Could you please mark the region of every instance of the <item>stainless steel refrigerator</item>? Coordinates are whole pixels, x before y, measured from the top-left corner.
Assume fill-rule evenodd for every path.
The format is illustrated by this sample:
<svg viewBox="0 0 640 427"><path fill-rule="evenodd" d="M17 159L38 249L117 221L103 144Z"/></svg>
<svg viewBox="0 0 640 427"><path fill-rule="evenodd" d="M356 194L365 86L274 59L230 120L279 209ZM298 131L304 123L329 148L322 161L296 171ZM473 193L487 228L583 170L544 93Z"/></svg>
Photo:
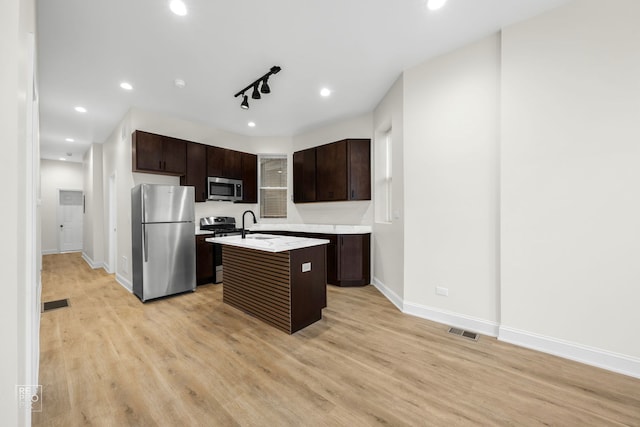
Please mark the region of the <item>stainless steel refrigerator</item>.
<svg viewBox="0 0 640 427"><path fill-rule="evenodd" d="M141 184L132 189L131 195L132 217L132 262L133 292L143 302L152 299L188 291L195 291L196 285L194 187Z"/></svg>

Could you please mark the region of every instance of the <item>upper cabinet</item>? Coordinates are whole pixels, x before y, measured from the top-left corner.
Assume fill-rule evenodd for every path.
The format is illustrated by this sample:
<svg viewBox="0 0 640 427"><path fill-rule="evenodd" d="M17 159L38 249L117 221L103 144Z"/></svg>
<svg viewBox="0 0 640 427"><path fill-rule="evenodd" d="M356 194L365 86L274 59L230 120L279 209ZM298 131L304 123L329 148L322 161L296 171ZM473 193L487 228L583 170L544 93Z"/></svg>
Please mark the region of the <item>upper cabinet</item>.
<svg viewBox="0 0 640 427"><path fill-rule="evenodd" d="M294 203L312 202L316 200L316 149L313 148L293 153L293 177Z"/></svg>
<svg viewBox="0 0 640 427"><path fill-rule="evenodd" d="M209 146L207 149L207 164L208 176L229 178L236 179L242 179L242 152L216 147Z"/></svg>
<svg viewBox="0 0 640 427"><path fill-rule="evenodd" d="M207 200L207 146L202 144L188 142L186 146L186 174L180 177L180 185L187 186L195 186L195 202L203 202Z"/></svg>
<svg viewBox="0 0 640 427"><path fill-rule="evenodd" d="M310 202L341 201L354 200L371 200L371 172L370 139L348 139L293 153L294 192L294 203Z"/></svg>
<svg viewBox="0 0 640 427"><path fill-rule="evenodd" d="M327 144L316 148L316 201L336 201L347 200L348 187L347 172L348 167L347 156L347 141L340 141L331 144Z"/></svg>
<svg viewBox="0 0 640 427"><path fill-rule="evenodd" d="M203 202L207 200L207 178L211 176L243 180L243 199L240 203L257 203L257 156L253 154L211 146L137 130L132 134L132 171L180 176L180 185L195 187L195 202Z"/></svg>
<svg viewBox="0 0 640 427"><path fill-rule="evenodd" d="M157 173L171 175L181 175L185 174L186 168L186 141L141 131L135 131L132 136L132 168L134 172Z"/></svg>
<svg viewBox="0 0 640 427"><path fill-rule="evenodd" d="M241 153L241 168L242 174L241 178L243 182L243 198L242 203L257 203L258 199L257 188L257 155L248 153Z"/></svg>

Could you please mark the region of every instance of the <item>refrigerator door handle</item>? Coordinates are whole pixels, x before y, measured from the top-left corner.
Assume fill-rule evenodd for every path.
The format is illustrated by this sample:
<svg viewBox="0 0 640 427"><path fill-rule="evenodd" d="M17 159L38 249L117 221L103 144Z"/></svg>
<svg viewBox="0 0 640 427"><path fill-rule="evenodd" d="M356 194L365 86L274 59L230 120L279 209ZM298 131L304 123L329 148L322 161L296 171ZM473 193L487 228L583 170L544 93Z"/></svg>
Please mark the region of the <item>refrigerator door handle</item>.
<svg viewBox="0 0 640 427"><path fill-rule="evenodd" d="M143 225L144 230L143 237L143 250L144 262L148 262L148 233L146 225Z"/></svg>

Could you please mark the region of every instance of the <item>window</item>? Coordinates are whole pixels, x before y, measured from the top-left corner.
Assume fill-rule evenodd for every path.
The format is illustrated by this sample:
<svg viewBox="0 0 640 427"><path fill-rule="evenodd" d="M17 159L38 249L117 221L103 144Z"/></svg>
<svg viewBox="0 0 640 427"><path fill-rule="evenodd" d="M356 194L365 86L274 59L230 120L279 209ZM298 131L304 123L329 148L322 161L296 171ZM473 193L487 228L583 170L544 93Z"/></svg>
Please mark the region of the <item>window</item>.
<svg viewBox="0 0 640 427"><path fill-rule="evenodd" d="M375 151L376 157L376 166L375 175L376 179L375 192L375 199L376 203L375 214L377 222L386 223L392 222L392 131L390 129L380 134L376 141Z"/></svg>
<svg viewBox="0 0 640 427"><path fill-rule="evenodd" d="M287 157L284 155L276 156L260 156L259 165L259 173L260 193L259 197L260 213L261 218L287 218Z"/></svg>

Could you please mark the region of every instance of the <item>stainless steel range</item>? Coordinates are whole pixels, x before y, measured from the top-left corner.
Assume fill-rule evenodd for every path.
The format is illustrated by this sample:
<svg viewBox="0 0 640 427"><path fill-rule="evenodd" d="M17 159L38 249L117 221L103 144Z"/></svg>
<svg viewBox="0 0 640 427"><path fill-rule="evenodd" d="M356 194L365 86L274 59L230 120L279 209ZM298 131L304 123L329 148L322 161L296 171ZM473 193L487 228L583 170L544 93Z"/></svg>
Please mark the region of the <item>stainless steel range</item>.
<svg viewBox="0 0 640 427"><path fill-rule="evenodd" d="M204 217L200 219L200 229L213 232L212 237L219 237L237 235L241 235L241 229L237 228L235 219L234 217L220 216L212 216L208 217ZM213 253L213 260L215 268L215 274L214 283L221 283L223 279L222 254L222 249L220 244L213 244L214 248Z"/></svg>

